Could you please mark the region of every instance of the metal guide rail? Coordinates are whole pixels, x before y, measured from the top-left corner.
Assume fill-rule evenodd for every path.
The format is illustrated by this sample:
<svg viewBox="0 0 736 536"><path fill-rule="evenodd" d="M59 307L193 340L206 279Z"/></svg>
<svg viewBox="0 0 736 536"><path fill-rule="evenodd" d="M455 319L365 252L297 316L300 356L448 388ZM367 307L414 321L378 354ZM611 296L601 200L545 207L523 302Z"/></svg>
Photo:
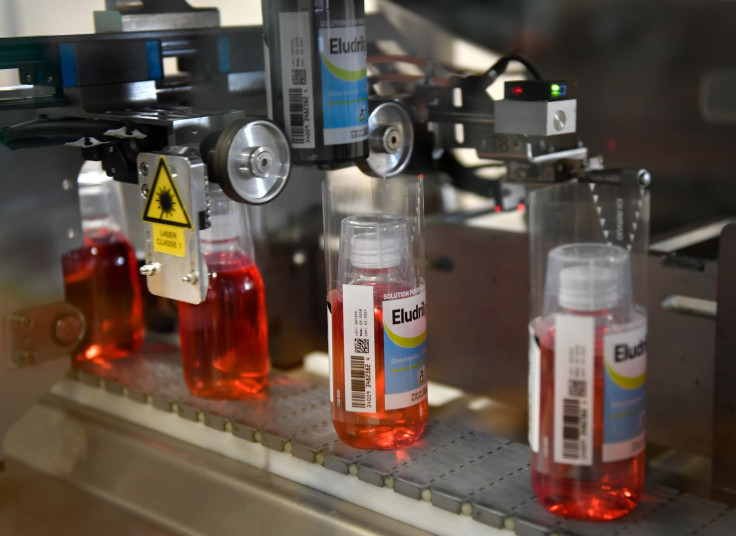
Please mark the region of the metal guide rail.
<svg viewBox="0 0 736 536"><path fill-rule="evenodd" d="M204 425L210 428L294 457L331 471L383 488L417 501L428 502L437 508L497 529L507 529L521 536L568 535L572 536L665 535L728 536L736 532L736 511L723 504L658 485L648 484L638 507L624 519L602 524L566 520L548 513L535 499L530 480L528 447L481 431L473 430L448 422L430 421L420 442L400 450L372 451L356 449L346 445L337 438L330 419L327 388L277 373L272 374L266 391L245 401L216 401L197 398L189 393L182 379L178 348L156 344L143 355L115 362L113 366L89 364L84 368L70 372L70 380L101 390L105 396L119 396Z"/></svg>

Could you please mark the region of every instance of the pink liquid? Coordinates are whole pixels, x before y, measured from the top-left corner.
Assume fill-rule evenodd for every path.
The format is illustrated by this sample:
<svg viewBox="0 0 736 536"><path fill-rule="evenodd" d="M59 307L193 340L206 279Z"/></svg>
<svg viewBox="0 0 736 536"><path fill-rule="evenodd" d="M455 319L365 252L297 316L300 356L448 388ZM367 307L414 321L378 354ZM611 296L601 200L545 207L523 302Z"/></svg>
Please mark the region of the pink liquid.
<svg viewBox="0 0 736 536"><path fill-rule="evenodd" d="M269 369L268 339L264 284L258 268L245 254L235 251L205 254L210 276L209 285L205 301L197 305L179 302L180 337L183 360L184 378L191 392L199 397L227 399L243 398L261 391L265 386Z"/></svg>
<svg viewBox="0 0 736 536"><path fill-rule="evenodd" d="M84 315L87 326L87 332L72 361L77 364L96 359L112 359L125 357L142 347L144 329L142 301L135 254L127 239L119 232L102 229L93 231L85 231L82 247L64 254L62 260L66 300L80 309Z"/></svg>
<svg viewBox="0 0 736 536"><path fill-rule="evenodd" d="M593 419L593 464L589 466L562 464L554 462L554 420L555 334L553 328L547 327L540 340L541 354L540 411L540 452L531 454L531 472L533 488L540 503L551 512L565 517L590 521L602 521L616 519L632 511L641 495L644 481L645 457L644 451L629 459L612 462L602 462L604 412L604 380L603 339L606 328L597 326L595 340L595 366L594 379L595 387Z"/></svg>
<svg viewBox="0 0 736 536"><path fill-rule="evenodd" d="M340 408L335 401L331 405L333 424L340 439L351 446L367 449L389 449L402 447L413 443L421 437L426 424L428 413L427 397L410 407L386 411L383 394L385 390L384 346L382 299L385 290L377 287L374 293L374 326L376 369L376 413L351 412L345 410L345 392L343 305L342 297L335 291L332 295L332 331L333 335L332 348L333 401L341 400Z"/></svg>

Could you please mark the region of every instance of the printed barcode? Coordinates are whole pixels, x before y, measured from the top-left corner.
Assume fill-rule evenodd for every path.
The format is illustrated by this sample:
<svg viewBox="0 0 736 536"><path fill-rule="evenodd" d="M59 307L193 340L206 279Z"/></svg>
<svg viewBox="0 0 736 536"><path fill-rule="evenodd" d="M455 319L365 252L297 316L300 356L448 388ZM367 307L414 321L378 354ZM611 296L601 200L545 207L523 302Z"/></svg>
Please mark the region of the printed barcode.
<svg viewBox="0 0 736 536"><path fill-rule="evenodd" d="M354 349L355 353L362 353L367 354L370 350L370 343L369 339L363 338L356 338L354 341Z"/></svg>
<svg viewBox="0 0 736 536"><path fill-rule="evenodd" d="M568 381L568 396L573 397L585 398L587 391L587 382L584 380L572 380L572 379Z"/></svg>
<svg viewBox="0 0 736 536"><path fill-rule="evenodd" d="M307 73L306 69L292 69L291 73L292 77L292 85L306 85L307 81Z"/></svg>
<svg viewBox="0 0 736 536"><path fill-rule="evenodd" d="M366 408L366 381L365 358L362 356L351 356L351 395L352 406L358 408Z"/></svg>
<svg viewBox="0 0 736 536"><path fill-rule="evenodd" d="M563 450L562 454L563 458L575 460L579 459L581 455L581 444L580 440L581 426L581 415L580 400L567 398L563 400Z"/></svg>
<svg viewBox="0 0 736 536"><path fill-rule="evenodd" d="M288 89L288 96L290 120L290 128L291 142L294 144L301 144L306 143L305 135L304 120L305 104L308 104L308 97L303 95L302 88Z"/></svg>

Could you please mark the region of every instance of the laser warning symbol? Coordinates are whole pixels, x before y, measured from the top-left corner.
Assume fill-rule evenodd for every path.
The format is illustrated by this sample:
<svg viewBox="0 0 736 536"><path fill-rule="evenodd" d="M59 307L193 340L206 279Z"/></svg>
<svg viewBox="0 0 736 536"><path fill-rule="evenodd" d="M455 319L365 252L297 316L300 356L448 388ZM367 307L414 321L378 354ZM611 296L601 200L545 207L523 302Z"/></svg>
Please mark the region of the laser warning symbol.
<svg viewBox="0 0 736 536"><path fill-rule="evenodd" d="M150 189L143 216L143 221L193 229L191 221L163 157L159 159L153 183Z"/></svg>

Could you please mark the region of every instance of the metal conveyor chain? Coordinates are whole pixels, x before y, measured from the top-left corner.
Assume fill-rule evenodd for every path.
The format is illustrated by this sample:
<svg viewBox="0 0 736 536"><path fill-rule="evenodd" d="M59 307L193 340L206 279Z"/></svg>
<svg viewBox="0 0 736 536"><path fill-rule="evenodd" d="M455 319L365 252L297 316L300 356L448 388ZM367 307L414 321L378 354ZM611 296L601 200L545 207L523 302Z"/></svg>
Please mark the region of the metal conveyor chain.
<svg viewBox="0 0 736 536"><path fill-rule="evenodd" d="M280 374L272 373L267 391L249 400L215 401L198 398L189 393L182 379L179 352L169 348L158 347L143 356L122 360L109 369L96 366L70 372L70 379L186 419L265 447L368 483L419 501L429 502L437 508L463 516L470 516L479 523L500 529L510 529L520 536L568 535L573 536L660 535L730 536L736 532L736 511L723 504L654 484L646 484L643 498L633 513L623 519L602 524L566 520L550 514L535 499L530 483L528 447L481 431L471 430L451 422L431 421L421 441L405 449L368 451L348 447L336 437L329 415L329 400L326 388Z"/></svg>

